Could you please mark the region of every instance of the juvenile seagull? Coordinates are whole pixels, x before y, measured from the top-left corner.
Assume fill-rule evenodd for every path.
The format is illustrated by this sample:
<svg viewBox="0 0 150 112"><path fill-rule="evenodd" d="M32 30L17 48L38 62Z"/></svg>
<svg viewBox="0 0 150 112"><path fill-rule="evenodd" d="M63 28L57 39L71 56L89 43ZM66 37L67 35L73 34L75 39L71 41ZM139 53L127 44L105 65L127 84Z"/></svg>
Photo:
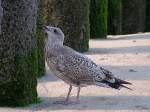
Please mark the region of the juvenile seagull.
<svg viewBox="0 0 150 112"><path fill-rule="evenodd" d="M66 99L63 101L58 101L54 103L65 104L74 104L79 103L79 98L80 88L83 87L91 85L95 85L103 87L118 89L119 89L122 87L129 89L131 89L123 85L124 84L131 84L131 83L120 79L113 76L112 72L111 72L101 67L93 62L93 61L82 54L75 51L69 47L63 45L64 39L64 34L61 30L60 28L45 26L44 28L46 32L48 35L48 41L45 47L45 53L46 59L48 66L57 77L61 79L65 82L70 85L68 93ZM74 86L78 87L78 90L76 100L74 101L69 100L69 98L72 88L72 86Z"/></svg>

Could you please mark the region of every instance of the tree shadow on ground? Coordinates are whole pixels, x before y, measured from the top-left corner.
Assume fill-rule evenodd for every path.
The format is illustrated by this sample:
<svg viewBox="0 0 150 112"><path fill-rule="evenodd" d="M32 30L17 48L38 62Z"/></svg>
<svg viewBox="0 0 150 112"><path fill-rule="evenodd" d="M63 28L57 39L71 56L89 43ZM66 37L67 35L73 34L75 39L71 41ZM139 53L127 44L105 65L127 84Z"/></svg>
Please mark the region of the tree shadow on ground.
<svg viewBox="0 0 150 112"><path fill-rule="evenodd" d="M101 55L99 54L103 55L101 54L107 54L105 55L110 54L120 54L129 53L133 54L144 53L150 53L150 45L148 46L136 46L124 47L120 47L106 48L91 48L90 47L89 52L84 53L87 55Z"/></svg>
<svg viewBox="0 0 150 112"><path fill-rule="evenodd" d="M52 97L44 97L41 99L45 100L40 104L32 106L30 109L34 111L45 110L150 110L150 96L81 96L81 100L80 104L72 105L67 105L53 104L53 102L64 99L63 97L55 98L57 97L50 98ZM73 98L72 96L71 98Z"/></svg>
<svg viewBox="0 0 150 112"><path fill-rule="evenodd" d="M136 39L137 40L146 39L150 39L150 33L142 33L144 34L140 33L142 34L136 34L122 35L109 35L107 39L110 40L132 40Z"/></svg>
<svg viewBox="0 0 150 112"><path fill-rule="evenodd" d="M52 103L58 100L62 100L65 98L63 97L42 97L40 98L44 101L40 104L34 105L30 107L30 110L33 111L38 111L43 110L50 111L69 110L67 111L74 110L104 110L108 111L115 110L113 111L128 110L143 110L150 111L150 96L147 94L147 96L142 96L142 93L139 94L141 95L137 96L133 95L134 96L123 96L117 95L107 96L81 96L81 104L73 105L60 105L54 104ZM143 65L145 66L139 65L132 65L132 62L131 65L127 66L116 66L106 65L104 66L105 68L110 70L111 71L118 77L125 79L132 80L137 80L134 82L136 83L132 85L135 87L137 87L139 86L138 90L133 92L137 93L142 91L137 91L139 90L146 90L146 91L148 94L150 90L148 89L150 88L142 89L143 86L148 86L150 79L150 66L148 65ZM149 53L150 51L150 46L131 46L129 47L123 47L117 48L119 47L109 48L91 48L89 52L87 52L91 55L92 55L99 54L97 55L104 54L119 54L128 53L135 54L136 52L139 53ZM48 71L46 76L39 80L39 83L45 83L49 82L50 83L54 81L61 81L56 78L56 77L52 75L48 75L48 74L52 74ZM129 37L124 38L125 39L141 39L141 37L138 37L134 36L133 38ZM148 36L147 35L145 39L149 39L149 34ZM118 38L118 39L122 39L122 38ZM144 79L144 83L142 82ZM73 98L75 97L70 97Z"/></svg>

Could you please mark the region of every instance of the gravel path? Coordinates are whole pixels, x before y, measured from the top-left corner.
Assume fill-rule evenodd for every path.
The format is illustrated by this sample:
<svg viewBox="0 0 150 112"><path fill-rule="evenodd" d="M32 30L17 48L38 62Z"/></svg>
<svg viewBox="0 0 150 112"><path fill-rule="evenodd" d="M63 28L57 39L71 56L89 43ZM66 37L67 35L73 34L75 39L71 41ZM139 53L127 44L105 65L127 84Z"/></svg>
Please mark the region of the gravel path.
<svg viewBox="0 0 150 112"><path fill-rule="evenodd" d="M129 86L135 90L131 91L124 89L120 90L120 91L112 89L103 88L92 86L87 87L81 89L81 104L63 106L65 105L57 105L52 102L59 100L64 99L68 90L68 85L58 79L51 74L47 68L47 75L38 81L38 86L37 88L39 96L43 101L41 104L33 105L27 108L0 108L0 112L58 112L81 112L79 111L88 112L150 112L150 34L135 34L137 35L114 36L109 36L107 40L90 40L90 51L84 54L86 55L98 64L110 70L119 77L127 80L133 83L133 85ZM72 100L76 94L76 88L74 88L71 95Z"/></svg>

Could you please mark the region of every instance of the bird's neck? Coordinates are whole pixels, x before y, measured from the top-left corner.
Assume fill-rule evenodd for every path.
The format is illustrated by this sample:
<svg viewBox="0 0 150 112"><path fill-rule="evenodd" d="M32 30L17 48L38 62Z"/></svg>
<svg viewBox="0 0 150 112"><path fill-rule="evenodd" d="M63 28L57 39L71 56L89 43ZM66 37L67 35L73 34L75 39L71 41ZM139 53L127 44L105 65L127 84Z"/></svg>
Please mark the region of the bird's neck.
<svg viewBox="0 0 150 112"><path fill-rule="evenodd" d="M63 46L63 41L57 40L58 39L48 37L48 40L47 44L50 45L48 46L52 48L56 46Z"/></svg>
<svg viewBox="0 0 150 112"><path fill-rule="evenodd" d="M47 48L50 50L57 49L63 47L63 43L61 42L50 42L48 41L46 45L46 49Z"/></svg>

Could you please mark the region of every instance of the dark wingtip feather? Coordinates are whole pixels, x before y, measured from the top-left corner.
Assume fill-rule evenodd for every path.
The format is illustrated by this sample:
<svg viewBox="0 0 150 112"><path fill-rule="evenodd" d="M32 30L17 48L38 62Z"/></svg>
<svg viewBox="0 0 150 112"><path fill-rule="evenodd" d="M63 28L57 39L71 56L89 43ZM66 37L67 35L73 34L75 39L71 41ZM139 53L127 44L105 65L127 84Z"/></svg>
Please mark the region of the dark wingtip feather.
<svg viewBox="0 0 150 112"><path fill-rule="evenodd" d="M125 84L132 85L132 83L126 81L116 78L115 79L115 85L116 83L119 87L123 87L127 89L132 90L132 89L122 84Z"/></svg>
<svg viewBox="0 0 150 112"><path fill-rule="evenodd" d="M122 85L120 85L120 86L130 90L132 91L134 90L126 86Z"/></svg>
<svg viewBox="0 0 150 112"><path fill-rule="evenodd" d="M114 83L107 80L100 81L102 82L100 83L104 83L110 87L116 89L120 90L121 88L122 87L127 89L132 90L132 89L124 85L125 84L132 85L132 83L119 79L115 78L115 82Z"/></svg>
<svg viewBox="0 0 150 112"><path fill-rule="evenodd" d="M116 82L116 83L121 84L127 84L132 85L132 83L119 79L115 78Z"/></svg>

